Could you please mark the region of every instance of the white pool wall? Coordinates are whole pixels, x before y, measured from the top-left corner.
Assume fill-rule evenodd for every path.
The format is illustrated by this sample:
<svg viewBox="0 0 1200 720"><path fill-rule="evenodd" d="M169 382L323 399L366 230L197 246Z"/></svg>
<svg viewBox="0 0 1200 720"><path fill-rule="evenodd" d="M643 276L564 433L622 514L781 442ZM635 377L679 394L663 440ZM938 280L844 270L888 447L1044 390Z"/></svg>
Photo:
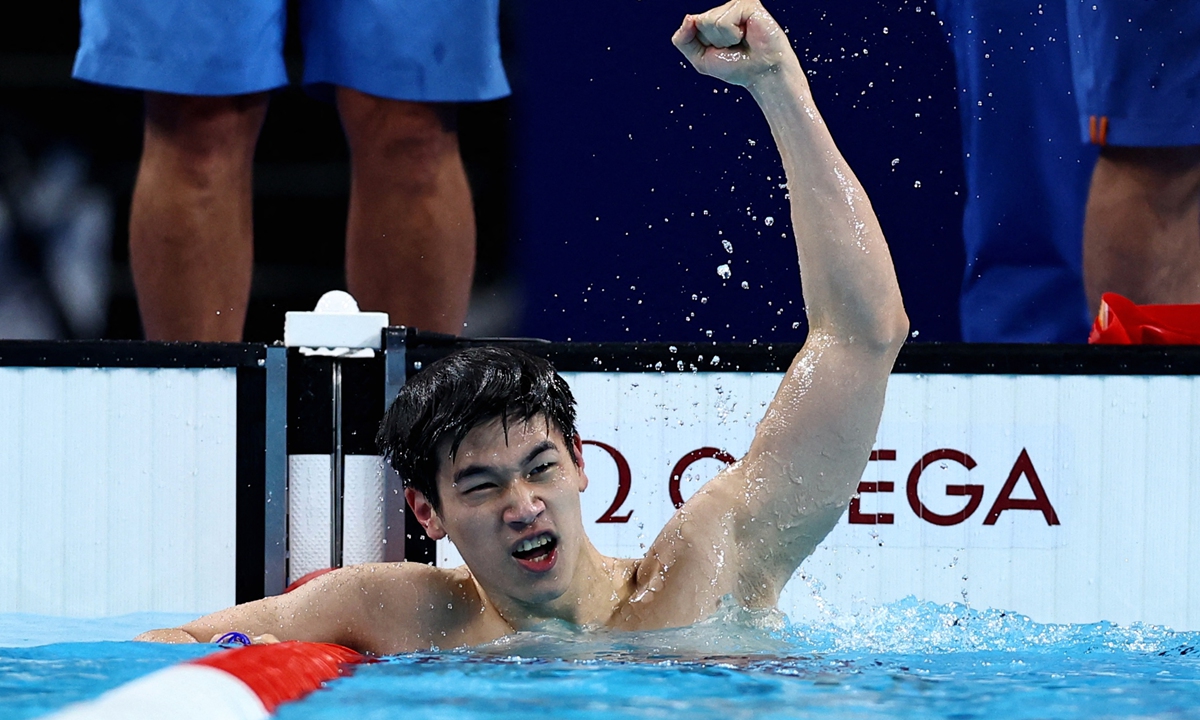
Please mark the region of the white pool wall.
<svg viewBox="0 0 1200 720"><path fill-rule="evenodd" d="M0 612L89 617L152 611L184 613L209 611L231 604L234 598L236 459L236 370L230 369L0 368Z"/></svg>

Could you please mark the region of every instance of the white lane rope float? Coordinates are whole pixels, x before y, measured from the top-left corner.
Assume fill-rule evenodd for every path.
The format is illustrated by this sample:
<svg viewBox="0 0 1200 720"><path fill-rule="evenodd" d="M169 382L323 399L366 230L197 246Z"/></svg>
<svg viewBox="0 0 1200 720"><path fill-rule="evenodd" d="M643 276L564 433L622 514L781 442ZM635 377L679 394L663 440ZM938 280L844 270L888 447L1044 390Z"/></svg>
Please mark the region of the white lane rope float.
<svg viewBox="0 0 1200 720"><path fill-rule="evenodd" d="M270 717L281 704L302 698L332 680L349 673L355 665L371 661L367 657L351 649L335 644L291 641L266 645L250 645L222 650L203 657L156 671L111 690L93 700L71 705L43 720L259 720ZM228 641L241 644L242 636Z"/></svg>

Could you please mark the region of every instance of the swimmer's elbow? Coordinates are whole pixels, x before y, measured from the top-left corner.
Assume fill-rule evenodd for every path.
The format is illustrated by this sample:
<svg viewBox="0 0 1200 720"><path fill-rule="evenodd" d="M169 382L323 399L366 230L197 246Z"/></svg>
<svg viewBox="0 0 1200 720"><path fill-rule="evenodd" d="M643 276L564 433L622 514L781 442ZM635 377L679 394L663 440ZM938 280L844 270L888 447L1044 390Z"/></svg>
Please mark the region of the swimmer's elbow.
<svg viewBox="0 0 1200 720"><path fill-rule="evenodd" d="M860 357L886 357L893 360L907 338L909 329L909 320L902 306L898 304L893 308L844 319L828 319L824 322L814 318L809 334L809 341L824 345L840 346Z"/></svg>
<svg viewBox="0 0 1200 720"><path fill-rule="evenodd" d="M897 302L893 311L888 314L882 328L879 339L883 345L893 353L897 352L907 339L910 326L910 321L901 303Z"/></svg>
<svg viewBox="0 0 1200 720"><path fill-rule="evenodd" d="M875 354L894 358L906 340L910 326L908 317L901 303L897 302L893 306L887 308L872 318L866 331L857 336L852 336L854 344L860 344Z"/></svg>

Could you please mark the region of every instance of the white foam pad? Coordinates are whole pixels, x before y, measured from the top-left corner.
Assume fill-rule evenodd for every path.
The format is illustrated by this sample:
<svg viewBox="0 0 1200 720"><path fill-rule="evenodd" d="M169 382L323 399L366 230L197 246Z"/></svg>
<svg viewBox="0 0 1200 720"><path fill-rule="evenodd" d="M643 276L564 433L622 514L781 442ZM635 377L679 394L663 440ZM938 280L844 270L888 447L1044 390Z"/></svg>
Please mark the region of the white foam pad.
<svg viewBox="0 0 1200 720"><path fill-rule="evenodd" d="M43 720L260 720L270 716L259 698L249 687L232 675L216 668L184 663L160 670L109 691L95 700L73 705L58 713L48 716Z"/></svg>

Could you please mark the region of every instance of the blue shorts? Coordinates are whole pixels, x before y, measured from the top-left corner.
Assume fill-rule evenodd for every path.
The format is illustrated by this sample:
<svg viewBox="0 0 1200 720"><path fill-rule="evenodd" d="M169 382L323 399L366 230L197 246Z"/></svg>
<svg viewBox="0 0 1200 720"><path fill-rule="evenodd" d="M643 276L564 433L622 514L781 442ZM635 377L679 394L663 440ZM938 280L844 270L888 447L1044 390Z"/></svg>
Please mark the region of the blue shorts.
<svg viewBox="0 0 1200 720"><path fill-rule="evenodd" d="M1066 0L1074 82L1083 140L1101 145L1136 146L1173 146L1200 145L1200 3L1189 0Z"/></svg>
<svg viewBox="0 0 1200 720"><path fill-rule="evenodd" d="M305 57L303 84L346 86L375 96L412 101L443 102L491 100L508 94L509 89L500 58L498 19L499 0L301 0L299 21ZM82 32L72 76L85 81L133 89L194 95L232 95L266 91L288 84L283 57L286 0L81 0Z"/></svg>
<svg viewBox="0 0 1200 720"><path fill-rule="evenodd" d="M966 342L1085 343L1091 324L1082 275L1082 238L1085 203L1098 148L1078 142L1075 103L1071 93L1070 53L1062 38L1066 31L1064 5L1044 0L937 0L937 12L949 37L956 64L967 198L964 209L963 230L966 264L960 299L962 335Z"/></svg>

